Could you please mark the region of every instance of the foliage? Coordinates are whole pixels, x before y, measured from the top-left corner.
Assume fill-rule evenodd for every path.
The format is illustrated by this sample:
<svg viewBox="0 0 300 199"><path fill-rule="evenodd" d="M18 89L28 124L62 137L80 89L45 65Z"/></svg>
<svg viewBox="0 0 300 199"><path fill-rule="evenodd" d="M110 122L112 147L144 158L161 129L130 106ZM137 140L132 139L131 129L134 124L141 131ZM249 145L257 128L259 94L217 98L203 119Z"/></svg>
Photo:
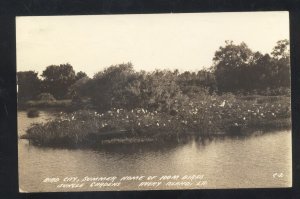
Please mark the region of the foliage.
<svg viewBox="0 0 300 199"><path fill-rule="evenodd" d="M88 96L91 91L89 85L90 87L90 80L92 80L88 77L86 76L79 79L73 84L69 87L68 92L68 96L72 98L77 97L82 98Z"/></svg>
<svg viewBox="0 0 300 199"><path fill-rule="evenodd" d="M88 77L86 73L82 71L81 71L77 72L77 73L75 77L76 82L77 81L83 78L84 78Z"/></svg>
<svg viewBox="0 0 300 199"><path fill-rule="evenodd" d="M67 95L69 87L75 82L75 72L70 64L66 63L68 64L55 65L51 65L49 66L43 71L42 76L44 78L43 83L43 88L44 92L48 92L52 94L55 98L60 99L61 99Z"/></svg>
<svg viewBox="0 0 300 199"><path fill-rule="evenodd" d="M252 52L244 42L236 46L232 41L226 41L225 47L220 47L218 51L217 50L213 59L214 63L214 71L216 78L217 85L219 90L223 91L227 91L238 90L242 88L241 85L244 80L245 76L247 75L243 70L249 62L252 54Z"/></svg>
<svg viewBox="0 0 300 199"><path fill-rule="evenodd" d="M30 100L36 97L36 95L40 93L40 88L41 82L39 78L38 77L38 73L37 73L33 71L24 71L22 72L18 72L17 75L18 94L18 98L19 102L23 102L27 100Z"/></svg>
<svg viewBox="0 0 300 199"><path fill-rule="evenodd" d="M183 95L179 85L177 83L177 75L172 72L167 70L163 71L156 70L154 72L146 74L142 80L140 85L141 85L140 89L141 97L142 101L141 106L151 110L156 110L166 112L173 110L176 110L184 104L188 100L187 96Z"/></svg>
<svg viewBox="0 0 300 199"><path fill-rule="evenodd" d="M32 118L40 116L39 115L39 111L36 109L32 108L30 109L29 109L27 113L27 117Z"/></svg>
<svg viewBox="0 0 300 199"><path fill-rule="evenodd" d="M213 70L216 78L217 87L219 91L224 92L250 91L259 90L264 90L268 88L273 89L279 87L290 87L290 72L289 49L289 42L286 40L278 41L271 54L272 56L265 54L264 55L259 52L252 52L245 43L237 45L232 42L226 41L225 47L222 47L215 53Z"/></svg>
<svg viewBox="0 0 300 199"><path fill-rule="evenodd" d="M139 91L138 86L139 88L139 80L138 82L139 75L134 72L131 62L130 63L111 66L103 71L97 73L88 85L89 87L89 95L96 106L100 110L106 110L111 108L109 107L124 107L124 106L129 108L134 106L139 103L138 101Z"/></svg>
<svg viewBox="0 0 300 199"><path fill-rule="evenodd" d="M290 79L290 58L289 41L287 40L280 40L274 48L272 53L274 60L273 73L273 77L274 81L272 83L274 87L274 88L279 87L290 87L291 80Z"/></svg>
<svg viewBox="0 0 300 199"><path fill-rule="evenodd" d="M86 81L79 86L76 90L83 94L83 92L88 90L89 94L85 94L90 97L98 110L103 111L107 110L113 107L130 109L138 107L144 107L150 110L155 110L167 112L174 109L178 109L179 106L187 100L187 97L183 95L181 90L177 82L177 75L170 71L160 71L158 70L151 73L141 72L136 72L134 71L131 63L127 63L113 66L111 66L103 71L96 74L92 80Z"/></svg>
<svg viewBox="0 0 300 199"><path fill-rule="evenodd" d="M216 91L216 86L215 77L213 73L209 71L201 70L202 71L198 71L198 73L186 71L183 73L178 75L177 79L177 83L178 83L182 92L190 98L199 97L199 95L205 95L214 91Z"/></svg>
<svg viewBox="0 0 300 199"><path fill-rule="evenodd" d="M276 45L273 49L272 53L271 53L274 58L278 60L283 59L289 59L290 54L290 50L289 46L290 44L288 40L286 39L282 40L279 40Z"/></svg>
<svg viewBox="0 0 300 199"><path fill-rule="evenodd" d="M169 70L158 70L150 72L140 71L134 71L132 63L125 63L111 66L95 74L94 78L90 78L82 71L75 73L71 64L52 65L47 67L42 74L43 80L39 79L36 73L32 71L18 72L19 94L19 100L27 101L31 100L30 104L48 104L40 102L31 102L40 93L48 93L52 95L57 99L72 99L73 107L84 108L94 108L99 111L106 111L112 108L123 108L129 110L141 107L151 111L157 111L174 115L183 107L187 105L189 102L206 100L217 95L223 95L227 93L232 93L236 95L290 95L290 75L289 44L288 40L279 40L270 55L252 51L245 43L235 44L231 41L226 41L225 46L221 46L215 53L213 60L214 64L210 70L201 70L193 72L186 71L180 74L178 70L171 71ZM45 100L38 96L38 101L49 100L53 100L45 96ZM84 100L91 102L92 106L87 106L83 102Z"/></svg>

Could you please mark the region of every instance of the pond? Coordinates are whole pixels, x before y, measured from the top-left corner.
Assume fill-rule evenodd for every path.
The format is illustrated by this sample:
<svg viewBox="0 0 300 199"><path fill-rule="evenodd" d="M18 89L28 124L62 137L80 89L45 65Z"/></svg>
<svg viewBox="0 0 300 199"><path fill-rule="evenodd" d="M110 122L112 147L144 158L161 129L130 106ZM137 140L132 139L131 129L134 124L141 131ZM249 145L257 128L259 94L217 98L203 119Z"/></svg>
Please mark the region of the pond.
<svg viewBox="0 0 300 199"><path fill-rule="evenodd" d="M107 177L114 176L119 179L125 176L164 176L189 175L203 176L202 184L198 184L196 180L190 180L192 186L186 186L181 184L169 185L164 180L158 189L188 189L221 188L290 187L292 183L291 136L291 131L278 131L249 137L242 137L211 139L193 139L183 143L167 143L161 146L151 145L117 145L102 147L95 149L62 149L37 147L29 144L28 140L18 139L19 161L19 189L25 192L93 191L112 190L157 189L151 186L138 186L141 181L123 181L120 186L101 187L97 186L91 187L89 182L80 188L57 188L61 184L66 183L66 177L76 177L80 181L86 177ZM18 111L18 132L19 136L25 133L26 129L33 123L46 121L55 117L55 113L42 111L39 118L28 118L25 111ZM56 183L42 182L47 178L55 178L61 180Z"/></svg>

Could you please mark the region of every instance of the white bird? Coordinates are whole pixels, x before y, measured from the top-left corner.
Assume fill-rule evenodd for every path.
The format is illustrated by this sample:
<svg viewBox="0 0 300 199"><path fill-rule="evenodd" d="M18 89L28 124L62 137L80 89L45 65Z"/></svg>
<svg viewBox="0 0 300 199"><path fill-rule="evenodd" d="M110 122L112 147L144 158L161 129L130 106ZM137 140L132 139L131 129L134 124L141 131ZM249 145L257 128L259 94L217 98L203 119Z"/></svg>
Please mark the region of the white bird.
<svg viewBox="0 0 300 199"><path fill-rule="evenodd" d="M225 100L218 106L222 107L226 106L225 105L226 100L225 102Z"/></svg>

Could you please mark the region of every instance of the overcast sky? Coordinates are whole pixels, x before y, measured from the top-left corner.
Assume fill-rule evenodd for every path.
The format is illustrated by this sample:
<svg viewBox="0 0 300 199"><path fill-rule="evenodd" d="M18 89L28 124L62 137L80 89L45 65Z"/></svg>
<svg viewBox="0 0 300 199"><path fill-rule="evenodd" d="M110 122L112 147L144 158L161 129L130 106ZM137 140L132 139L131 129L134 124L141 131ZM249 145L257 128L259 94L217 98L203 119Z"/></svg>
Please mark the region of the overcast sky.
<svg viewBox="0 0 300 199"><path fill-rule="evenodd" d="M108 66L125 62L132 62L136 70L173 69L197 71L204 67L208 68L213 64L212 59L216 50L225 44L225 40L232 40L236 43L245 42L252 50L264 53L270 53L278 40L289 39L289 23L288 12L242 12L237 13L212 13L178 14L108 15L78 16L53 16L31 17L16 17L17 43L17 71L33 70L41 73L47 65L70 63L76 71L84 71L90 76Z"/></svg>

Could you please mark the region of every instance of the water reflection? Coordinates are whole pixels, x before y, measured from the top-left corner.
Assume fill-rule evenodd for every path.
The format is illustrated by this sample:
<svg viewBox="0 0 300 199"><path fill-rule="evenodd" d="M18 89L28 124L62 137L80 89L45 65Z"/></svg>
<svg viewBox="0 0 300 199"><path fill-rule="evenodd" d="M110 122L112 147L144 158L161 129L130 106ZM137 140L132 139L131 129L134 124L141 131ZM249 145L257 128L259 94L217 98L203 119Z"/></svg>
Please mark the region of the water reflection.
<svg viewBox="0 0 300 199"><path fill-rule="evenodd" d="M203 174L208 181L207 188L274 187L291 186L291 135L289 131L280 131L261 135L254 136L224 137L226 136L210 137L187 136L161 142L160 144L148 143L130 145L130 144L101 145L94 148L78 149L63 149L39 147L31 145L25 140L19 140L19 174L20 186L23 190L32 191L66 191L64 190L59 190L53 185L46 184L40 182L47 177L56 177L63 178L69 176L76 176L82 178L86 176L118 176L155 175L159 176L164 175L194 175ZM27 118L25 113L21 112L18 116L19 120L18 126L19 130L19 134L23 134L28 126L33 122L42 122L54 116L46 112L42 112L41 118ZM279 180L274 180L272 176L274 172L284 172L284 177ZM136 184L128 183L121 187L123 190L136 189ZM98 190L86 187L84 190ZM168 187L159 187L163 189L168 189ZM185 188L183 187L172 187L175 188Z"/></svg>

